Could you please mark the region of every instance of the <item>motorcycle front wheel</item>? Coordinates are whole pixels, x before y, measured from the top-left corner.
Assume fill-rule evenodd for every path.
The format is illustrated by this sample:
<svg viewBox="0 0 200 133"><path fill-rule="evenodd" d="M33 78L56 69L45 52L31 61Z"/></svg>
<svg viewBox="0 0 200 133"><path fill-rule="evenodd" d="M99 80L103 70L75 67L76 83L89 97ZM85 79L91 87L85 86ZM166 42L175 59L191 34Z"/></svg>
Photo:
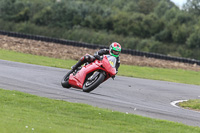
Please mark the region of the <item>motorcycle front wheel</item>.
<svg viewBox="0 0 200 133"><path fill-rule="evenodd" d="M70 70L64 77L61 82L62 87L65 88L70 88L71 86L68 81L69 81L69 78L70 74L74 71Z"/></svg>
<svg viewBox="0 0 200 133"><path fill-rule="evenodd" d="M83 86L83 91L85 92L89 92L93 90L97 87L104 81L105 77L105 76L104 72L100 72L96 71L98 72L94 72L91 76L87 78Z"/></svg>

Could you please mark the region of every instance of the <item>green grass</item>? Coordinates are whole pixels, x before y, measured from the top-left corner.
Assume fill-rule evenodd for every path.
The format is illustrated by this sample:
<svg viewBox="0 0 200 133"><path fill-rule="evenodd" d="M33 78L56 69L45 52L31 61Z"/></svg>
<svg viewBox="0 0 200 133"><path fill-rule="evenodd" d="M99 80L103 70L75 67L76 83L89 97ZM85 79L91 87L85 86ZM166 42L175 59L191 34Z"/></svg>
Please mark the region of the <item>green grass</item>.
<svg viewBox="0 0 200 133"><path fill-rule="evenodd" d="M26 63L30 64L34 64L38 65L54 67L65 68L69 68L67 69L71 68L71 66L75 64L78 61L72 60L66 60L51 58L43 56L38 56L29 54L19 53L20 52L11 51L0 49L0 59L5 60L13 61L18 62Z"/></svg>
<svg viewBox="0 0 200 133"><path fill-rule="evenodd" d="M39 133L126 133L130 132L131 133L200 133L200 127L192 127L181 124L161 120L157 120L143 117L131 114L122 113L90 106L84 104L70 103L65 101L49 99L20 92L15 91L11 91L0 89L0 133L30 133L34 132Z"/></svg>
<svg viewBox="0 0 200 133"><path fill-rule="evenodd" d="M160 80L173 82L182 83L198 85L200 85L200 72L180 69L172 69L158 68L146 67L142 67L126 65L121 65L119 71L119 75L127 76L132 77L136 77L149 79Z"/></svg>
<svg viewBox="0 0 200 133"><path fill-rule="evenodd" d="M191 84L200 85L200 72L186 70L178 69L166 69L162 68L142 67L136 66L124 65L122 64L119 69L119 71L118 75L122 75L125 76L142 78L158 80L170 81L173 82ZM72 60L66 60L51 58L47 57L39 56L28 54L20 53L12 51L4 50L0 49L0 59L13 61L27 63L40 65L54 67L65 68L70 69L72 65L73 65L78 61Z"/></svg>
<svg viewBox="0 0 200 133"><path fill-rule="evenodd" d="M200 99L192 99L194 100L190 100L183 102L179 103L179 106L184 107L182 108L190 109L198 111L200 111Z"/></svg>

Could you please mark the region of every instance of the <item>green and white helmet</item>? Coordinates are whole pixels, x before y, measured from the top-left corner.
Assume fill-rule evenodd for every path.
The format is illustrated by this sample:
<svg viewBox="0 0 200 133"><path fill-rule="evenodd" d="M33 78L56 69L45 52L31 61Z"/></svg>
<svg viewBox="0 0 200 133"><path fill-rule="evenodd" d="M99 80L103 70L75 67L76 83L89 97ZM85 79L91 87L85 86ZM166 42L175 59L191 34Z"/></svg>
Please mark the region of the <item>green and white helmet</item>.
<svg viewBox="0 0 200 133"><path fill-rule="evenodd" d="M113 42L110 46L109 50L110 54L111 55L115 57L118 57L121 51L121 45L119 43L115 42Z"/></svg>

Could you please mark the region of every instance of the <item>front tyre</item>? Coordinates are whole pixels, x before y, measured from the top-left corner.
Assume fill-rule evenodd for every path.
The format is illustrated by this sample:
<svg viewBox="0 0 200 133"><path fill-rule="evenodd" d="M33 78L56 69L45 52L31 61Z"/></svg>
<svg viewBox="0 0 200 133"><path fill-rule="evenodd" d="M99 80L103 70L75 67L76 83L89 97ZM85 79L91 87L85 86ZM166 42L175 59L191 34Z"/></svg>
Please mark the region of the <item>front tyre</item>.
<svg viewBox="0 0 200 133"><path fill-rule="evenodd" d="M105 77L104 72L97 72L93 73L90 77L86 79L86 81L83 86L83 91L85 92L89 92L93 90L97 87L104 81Z"/></svg>
<svg viewBox="0 0 200 133"><path fill-rule="evenodd" d="M62 87L65 88L70 88L71 86L69 83L69 78L70 74L74 71L70 70L64 77L61 82Z"/></svg>

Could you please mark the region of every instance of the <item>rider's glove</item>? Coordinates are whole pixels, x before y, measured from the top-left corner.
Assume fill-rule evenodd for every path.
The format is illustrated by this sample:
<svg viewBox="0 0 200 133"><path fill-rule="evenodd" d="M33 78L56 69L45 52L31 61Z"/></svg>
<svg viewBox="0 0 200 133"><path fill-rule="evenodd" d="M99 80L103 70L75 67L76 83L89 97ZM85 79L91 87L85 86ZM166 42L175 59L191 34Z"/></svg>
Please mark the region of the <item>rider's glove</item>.
<svg viewBox="0 0 200 133"><path fill-rule="evenodd" d="M95 54L95 56L94 54L95 59L100 60L100 55Z"/></svg>

